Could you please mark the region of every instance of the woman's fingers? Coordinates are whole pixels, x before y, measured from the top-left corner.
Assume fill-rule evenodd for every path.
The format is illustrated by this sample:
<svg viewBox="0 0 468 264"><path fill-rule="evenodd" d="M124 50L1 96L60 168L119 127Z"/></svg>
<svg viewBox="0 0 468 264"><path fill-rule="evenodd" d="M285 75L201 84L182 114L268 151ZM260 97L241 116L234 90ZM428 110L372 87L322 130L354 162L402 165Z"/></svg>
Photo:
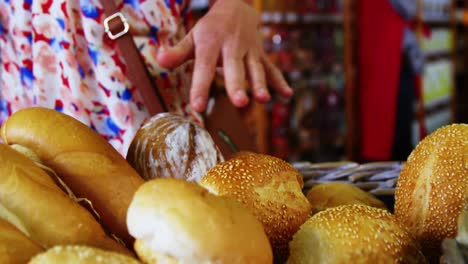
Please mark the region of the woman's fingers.
<svg viewBox="0 0 468 264"><path fill-rule="evenodd" d="M271 97L268 91L266 82L265 73L264 67L260 60L260 57L255 55L256 53L250 51L247 55L245 59L245 66L247 70L247 74L252 91L255 99L261 103L265 103L269 101Z"/></svg>
<svg viewBox="0 0 468 264"><path fill-rule="evenodd" d="M201 112L205 110L211 85L216 73L216 66L222 64L227 92L233 104L238 107L244 107L250 102L246 92L246 86L250 86L254 98L261 102L267 102L272 98L267 88L270 87L281 96L288 97L293 94L280 71L270 62L264 53L261 39L258 34L259 17L255 10L243 1L217 1L203 18L199 20L195 26L183 40L174 47L160 53L157 59L160 66L170 69L178 67L188 60L195 59L190 96L190 104L195 111ZM245 83L247 77L250 84Z"/></svg>
<svg viewBox="0 0 468 264"><path fill-rule="evenodd" d="M193 109L198 112L202 112L205 111L209 95L211 84L214 79L216 71L216 66L218 58L220 51L220 47L214 43L210 45L197 45L196 50L194 68L192 80L192 86L190 92L190 103Z"/></svg>
<svg viewBox="0 0 468 264"><path fill-rule="evenodd" d="M246 77L244 60L243 59L243 55L236 54L235 50L228 50L223 52L223 63L225 82L227 92L233 104L238 107L243 107L247 105L249 101L248 97L245 90L245 81Z"/></svg>
<svg viewBox="0 0 468 264"><path fill-rule="evenodd" d="M279 69L264 55L262 57L262 63L264 67L265 73L266 78L269 85L277 92L282 96L285 97L289 97L293 95L293 91L289 86L286 81L283 75Z"/></svg>

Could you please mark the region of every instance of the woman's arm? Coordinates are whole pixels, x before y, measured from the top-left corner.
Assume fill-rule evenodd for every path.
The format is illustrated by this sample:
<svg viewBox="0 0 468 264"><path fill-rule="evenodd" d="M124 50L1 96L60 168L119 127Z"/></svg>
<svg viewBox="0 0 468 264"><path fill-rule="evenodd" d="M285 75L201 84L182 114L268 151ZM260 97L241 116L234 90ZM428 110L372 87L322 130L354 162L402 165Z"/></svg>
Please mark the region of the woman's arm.
<svg viewBox="0 0 468 264"><path fill-rule="evenodd" d="M259 31L260 23L260 18L256 10L243 0L212 0L212 6L204 17L200 19L184 39L175 46L158 55L158 63L162 66L168 68L174 68L191 59L195 59L194 71L190 93L190 103L194 110L201 112L205 110L211 84L214 78L218 63L222 63L227 92L234 106L242 107L247 105L249 101L243 82L248 79L255 99L261 102L268 102L271 97L267 87L267 83L281 95L287 97L292 95L292 90L288 85L281 73L270 61L264 51Z"/></svg>

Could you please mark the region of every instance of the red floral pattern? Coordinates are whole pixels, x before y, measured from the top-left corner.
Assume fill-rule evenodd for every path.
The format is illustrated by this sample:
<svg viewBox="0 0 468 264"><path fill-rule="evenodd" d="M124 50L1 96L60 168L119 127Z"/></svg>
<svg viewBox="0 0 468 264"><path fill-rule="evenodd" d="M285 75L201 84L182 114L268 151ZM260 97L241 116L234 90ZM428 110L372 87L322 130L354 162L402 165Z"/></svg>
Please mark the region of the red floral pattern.
<svg viewBox="0 0 468 264"><path fill-rule="evenodd" d="M107 139L121 154L125 155L131 140L143 121L149 116L139 93L126 77L126 65L115 43L106 37L102 23L105 18L100 1L94 0L0 0L0 125L13 113L25 107L36 106L48 107L72 116L91 127ZM191 66L187 64L173 71L169 71L159 68L155 59L159 49L176 44L186 34L185 23L189 5L186 0L115 0L118 5L129 21L134 39L154 78L165 78L166 87L162 87L162 92L166 102L170 102L170 111L192 115L187 103Z"/></svg>

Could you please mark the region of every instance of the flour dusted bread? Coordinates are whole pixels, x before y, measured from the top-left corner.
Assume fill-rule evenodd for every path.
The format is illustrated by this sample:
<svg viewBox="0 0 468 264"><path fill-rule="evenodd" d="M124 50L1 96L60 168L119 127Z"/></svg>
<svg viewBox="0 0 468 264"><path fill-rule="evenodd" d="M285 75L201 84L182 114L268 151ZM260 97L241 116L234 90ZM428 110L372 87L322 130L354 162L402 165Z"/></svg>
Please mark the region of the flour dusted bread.
<svg viewBox="0 0 468 264"><path fill-rule="evenodd" d="M317 213L304 223L294 237L290 244L290 255L287 264L324 264L357 263L425 263L425 259L420 250L419 246L407 231L398 224L394 217L386 210L358 204L334 207Z"/></svg>
<svg viewBox="0 0 468 264"><path fill-rule="evenodd" d="M298 171L285 161L271 156L246 152L242 152L225 162L219 164L210 170L202 180L200 184L217 195L230 197L239 201L252 210L257 219L262 223L273 248L276 262L280 263L286 259L288 254L288 243L294 234L310 215L311 208L308 201L302 192L303 180Z"/></svg>
<svg viewBox="0 0 468 264"><path fill-rule="evenodd" d="M454 124L440 128L428 136L419 143L410 155L405 165L402 169L397 185L395 197L395 216L420 242L426 255L434 262L438 262L441 251L441 243L444 238L454 238L457 233L457 220L464 207L468 184L468 124Z"/></svg>
<svg viewBox="0 0 468 264"><path fill-rule="evenodd" d="M87 246L73 245L69 245L67 246L56 246L49 249L45 252L35 256L28 264L141 264L141 262L131 257L117 253Z"/></svg>
<svg viewBox="0 0 468 264"><path fill-rule="evenodd" d="M371 194L357 187L350 184L335 182L318 184L308 191L306 196L310 203L312 208L312 213L315 214L328 208L350 204L360 204L372 206L377 208L386 209L385 204Z"/></svg>
<svg viewBox="0 0 468 264"><path fill-rule="evenodd" d="M146 179L150 179L162 177L179 178L194 182L198 182L211 167L224 160L221 153L208 132L204 128L185 117L169 113L161 113L146 121L138 131L131 144L127 155L127 159L132 166Z"/></svg>
<svg viewBox="0 0 468 264"><path fill-rule="evenodd" d="M217 197L198 185L181 179L165 178L159 178L150 181L141 186L136 193L128 210L128 227L131 234L136 238L135 249L139 257L147 263L202 264L268 264L272 264L272 252L266 235L261 224L250 211L237 201L224 197Z"/></svg>
<svg viewBox="0 0 468 264"><path fill-rule="evenodd" d="M1 135L4 142L10 145L16 144L21 145L33 151L45 165L53 169L78 197L89 199L100 216L103 224L114 234L121 238L130 246L133 242L126 229L126 211L133 195L136 190L144 181L117 151L102 137L90 128L73 118L57 111L44 108L27 108L14 113L4 124L1 129Z"/></svg>
<svg viewBox="0 0 468 264"><path fill-rule="evenodd" d="M0 143L0 218L6 219L34 241L46 248L56 245L69 244L79 244L90 245L106 249L131 254L126 248L106 235L103 229L88 211L70 198L59 188L48 174L37 166L25 156L5 145Z"/></svg>
<svg viewBox="0 0 468 264"><path fill-rule="evenodd" d="M17 228L16 227L0 217L0 264L25 264L35 255L40 253L44 250L41 246L30 239Z"/></svg>

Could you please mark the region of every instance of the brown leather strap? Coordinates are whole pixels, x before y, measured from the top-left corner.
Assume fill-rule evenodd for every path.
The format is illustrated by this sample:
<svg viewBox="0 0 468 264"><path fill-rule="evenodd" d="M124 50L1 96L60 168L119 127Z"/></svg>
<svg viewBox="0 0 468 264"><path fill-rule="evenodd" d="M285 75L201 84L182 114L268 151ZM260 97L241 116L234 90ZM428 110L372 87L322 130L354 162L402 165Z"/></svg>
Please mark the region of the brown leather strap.
<svg viewBox="0 0 468 264"><path fill-rule="evenodd" d="M160 94L156 84L151 77L138 49L135 44L132 35L128 32L127 32L114 40L118 45L122 55L126 63L126 74L129 79L137 88L142 96L144 102L147 109L151 115L168 111ZM122 16L115 16L115 18L109 20L108 25L111 32L115 35L124 30L126 22L122 21ZM113 0L105 0L100 1L103 7L105 13L108 18L120 12L120 11Z"/></svg>

